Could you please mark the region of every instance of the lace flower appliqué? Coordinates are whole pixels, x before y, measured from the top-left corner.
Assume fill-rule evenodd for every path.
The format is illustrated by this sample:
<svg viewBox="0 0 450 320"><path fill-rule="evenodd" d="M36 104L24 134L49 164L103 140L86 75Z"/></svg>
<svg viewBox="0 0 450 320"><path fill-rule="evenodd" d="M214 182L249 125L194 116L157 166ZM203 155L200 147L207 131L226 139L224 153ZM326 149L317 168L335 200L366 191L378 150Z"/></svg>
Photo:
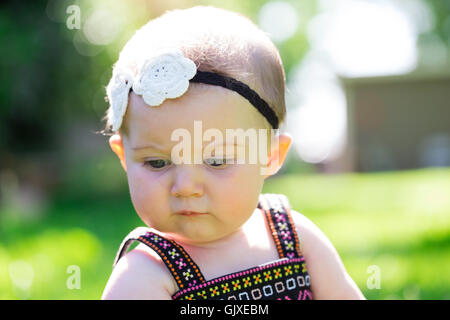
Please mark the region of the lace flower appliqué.
<svg viewBox="0 0 450 320"><path fill-rule="evenodd" d="M107 88L107 93L111 106L112 131L117 131L121 126L126 110L128 103L128 95L131 87L136 94L141 95L146 104L153 107L161 105L167 98L177 98L183 95L187 90L189 86L189 80L193 78L197 72L195 63L191 60L184 57L181 51L174 51L165 53L144 61L137 76L134 78L130 73L123 69L118 69L113 72L113 76Z"/></svg>
<svg viewBox="0 0 450 320"><path fill-rule="evenodd" d="M128 103L128 97L129 91L133 83L133 77L131 73L124 69L114 69L113 76L107 88L107 93L108 99L111 105L111 114L112 130L115 131L119 129L122 123L124 114L125 114Z"/></svg>
<svg viewBox="0 0 450 320"><path fill-rule="evenodd" d="M166 98L175 98L179 97L185 93L189 86L189 80L195 76L196 72L196 65L192 60L185 58L181 52L175 52L171 53L166 53L149 60L144 63L136 80L133 84L133 91L141 95L146 103L151 106L158 106L162 104Z"/></svg>

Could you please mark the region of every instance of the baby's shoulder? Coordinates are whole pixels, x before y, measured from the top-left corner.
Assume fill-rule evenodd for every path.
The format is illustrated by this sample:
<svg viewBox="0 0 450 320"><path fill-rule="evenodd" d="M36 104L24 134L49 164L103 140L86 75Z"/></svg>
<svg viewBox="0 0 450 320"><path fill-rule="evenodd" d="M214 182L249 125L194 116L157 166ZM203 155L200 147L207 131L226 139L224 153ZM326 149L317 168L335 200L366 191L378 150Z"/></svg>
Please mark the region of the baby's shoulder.
<svg viewBox="0 0 450 320"><path fill-rule="evenodd" d="M175 292L174 284L170 275L161 258L151 249L143 244L139 244L136 248L124 255L116 264L105 288L102 299L132 299L171 300L171 293Z"/></svg>
<svg viewBox="0 0 450 320"><path fill-rule="evenodd" d="M292 209L290 211L291 213L292 221L294 225L299 239L300 245L300 250L306 261L311 260L311 259L315 260L319 259L321 255L326 254L326 251L333 250L334 248L330 241L325 234L321 231L317 225L312 222L309 218L302 214Z"/></svg>
<svg viewBox="0 0 450 320"><path fill-rule="evenodd" d="M364 299L362 293L348 274L337 251L331 242L323 232L308 218L302 214L291 209L291 214L300 242L300 250L305 259L305 264L311 280L311 288L315 299Z"/></svg>

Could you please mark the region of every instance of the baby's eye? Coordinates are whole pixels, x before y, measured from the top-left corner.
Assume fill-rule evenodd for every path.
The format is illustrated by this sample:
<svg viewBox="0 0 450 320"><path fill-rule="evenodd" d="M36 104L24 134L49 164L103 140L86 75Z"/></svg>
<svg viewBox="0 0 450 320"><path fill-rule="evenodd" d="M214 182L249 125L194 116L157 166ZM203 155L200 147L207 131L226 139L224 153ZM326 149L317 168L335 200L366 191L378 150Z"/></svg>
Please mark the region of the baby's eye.
<svg viewBox="0 0 450 320"><path fill-rule="evenodd" d="M225 166L227 164L231 162L231 159L213 158L204 159L206 160L204 161L209 165L213 167Z"/></svg>
<svg viewBox="0 0 450 320"><path fill-rule="evenodd" d="M144 161L143 165L146 166L150 166L155 169L160 169L166 166L171 164L171 162L170 160L158 159L151 159L153 160L148 160Z"/></svg>

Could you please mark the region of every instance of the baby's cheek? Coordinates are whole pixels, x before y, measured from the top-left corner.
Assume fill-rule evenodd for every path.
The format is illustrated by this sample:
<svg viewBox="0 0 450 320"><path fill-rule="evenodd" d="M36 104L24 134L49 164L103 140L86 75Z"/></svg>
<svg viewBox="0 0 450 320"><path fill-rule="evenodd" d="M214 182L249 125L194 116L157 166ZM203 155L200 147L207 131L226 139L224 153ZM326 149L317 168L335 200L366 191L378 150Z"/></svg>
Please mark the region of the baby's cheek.
<svg viewBox="0 0 450 320"><path fill-rule="evenodd" d="M253 210L257 204L258 198L262 188L264 179L259 174L259 169L253 165L242 165L236 169L228 179L223 179L220 183L217 189L220 193L221 201L231 215L237 214L240 212L253 212Z"/></svg>
<svg viewBox="0 0 450 320"><path fill-rule="evenodd" d="M156 175L151 172L146 172L145 168L142 169L138 168L134 168L128 171L128 177L130 194L135 210L140 217L147 225L151 222L158 220L159 213L167 211L164 199L166 198L163 185L164 183L161 179L160 175Z"/></svg>

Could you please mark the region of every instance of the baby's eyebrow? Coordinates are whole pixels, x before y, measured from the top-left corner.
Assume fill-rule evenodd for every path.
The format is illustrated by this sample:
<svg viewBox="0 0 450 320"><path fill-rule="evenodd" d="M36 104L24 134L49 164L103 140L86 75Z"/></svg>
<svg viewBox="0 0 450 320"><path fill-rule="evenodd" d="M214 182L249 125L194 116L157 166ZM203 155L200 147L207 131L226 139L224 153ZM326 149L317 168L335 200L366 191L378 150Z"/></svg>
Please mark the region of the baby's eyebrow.
<svg viewBox="0 0 450 320"><path fill-rule="evenodd" d="M158 145L153 143L149 143L148 145L140 147L132 147L132 151L137 151L149 149L152 149L165 152L167 152L170 150L161 147ZM219 148L217 147L236 146L243 146L239 143L235 142L231 142L215 143L214 142L203 146L203 148L210 147L214 149Z"/></svg>
<svg viewBox="0 0 450 320"><path fill-rule="evenodd" d="M240 143L236 142L232 142L214 143L215 142L204 145L204 148L212 148L214 149L219 147L236 146L240 147L244 146Z"/></svg>
<svg viewBox="0 0 450 320"><path fill-rule="evenodd" d="M148 145L140 147L133 147L132 150L136 151L148 149L153 149L161 151L167 151L167 149L163 148L156 144L150 143Z"/></svg>

